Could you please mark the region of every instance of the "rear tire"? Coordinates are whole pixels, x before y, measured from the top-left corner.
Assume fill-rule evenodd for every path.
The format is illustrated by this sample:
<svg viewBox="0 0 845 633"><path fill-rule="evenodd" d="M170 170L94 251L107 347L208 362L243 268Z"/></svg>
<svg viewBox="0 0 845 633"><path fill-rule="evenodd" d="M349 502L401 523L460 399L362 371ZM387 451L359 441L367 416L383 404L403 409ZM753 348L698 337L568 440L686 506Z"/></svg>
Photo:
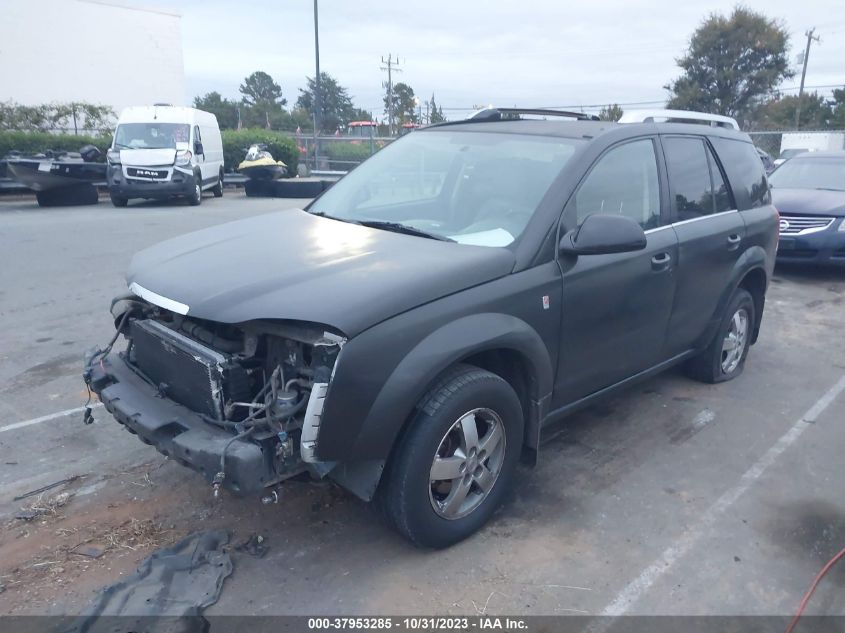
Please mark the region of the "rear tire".
<svg viewBox="0 0 845 633"><path fill-rule="evenodd" d="M729 301L715 336L706 349L688 362L686 369L691 378L708 383L716 383L734 379L742 373L749 349L756 316L755 305L751 294L743 288L737 288Z"/></svg>
<svg viewBox="0 0 845 633"><path fill-rule="evenodd" d="M417 546L443 548L465 539L483 526L501 503L514 475L522 444L523 418L520 401L512 387L497 375L470 365L458 365L446 372L420 401L407 430L395 450L375 500L393 527Z"/></svg>
<svg viewBox="0 0 845 633"><path fill-rule="evenodd" d="M221 169L219 174L218 181L214 188L211 189L212 193L213 193L214 197L218 198L223 197L224 175Z"/></svg>

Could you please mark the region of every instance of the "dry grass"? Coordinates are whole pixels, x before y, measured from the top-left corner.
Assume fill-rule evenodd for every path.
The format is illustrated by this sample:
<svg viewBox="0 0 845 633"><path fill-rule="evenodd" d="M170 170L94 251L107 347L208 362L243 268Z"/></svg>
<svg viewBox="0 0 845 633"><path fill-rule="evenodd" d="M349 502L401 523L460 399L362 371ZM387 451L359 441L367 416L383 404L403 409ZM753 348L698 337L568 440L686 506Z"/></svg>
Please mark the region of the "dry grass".
<svg viewBox="0 0 845 633"><path fill-rule="evenodd" d="M32 500L29 505L24 507L23 510L34 514L39 517L50 516L54 517L59 515L59 510L68 504L73 497L73 493L63 492L52 496L42 493Z"/></svg>
<svg viewBox="0 0 845 633"><path fill-rule="evenodd" d="M131 518L120 525L111 527L98 538L107 546L107 551L119 549L125 549L136 551L140 549L157 548L163 543L165 534L169 531L162 524L151 519L142 520ZM92 542L93 538L85 542Z"/></svg>

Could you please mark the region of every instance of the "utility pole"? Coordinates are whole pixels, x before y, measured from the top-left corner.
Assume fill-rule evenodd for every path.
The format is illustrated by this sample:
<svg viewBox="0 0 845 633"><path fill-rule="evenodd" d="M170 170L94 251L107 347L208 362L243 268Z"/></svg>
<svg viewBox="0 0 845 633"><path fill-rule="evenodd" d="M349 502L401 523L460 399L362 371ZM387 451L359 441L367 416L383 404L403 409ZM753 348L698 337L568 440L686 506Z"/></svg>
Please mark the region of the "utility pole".
<svg viewBox="0 0 845 633"><path fill-rule="evenodd" d="M382 55L381 61L382 65L380 69L388 72L388 80L386 84L388 101L388 117L389 135L393 136L394 132L393 91L392 72L402 72L399 66L398 55L395 61L390 53L386 61Z"/></svg>
<svg viewBox="0 0 845 633"><path fill-rule="evenodd" d="M820 38L814 35L815 27L805 32L807 39L806 48L803 57L803 66L799 90L798 101L796 106L795 119L795 129L798 130L800 126L800 117L803 93L810 49L812 41L820 42Z"/></svg>
<svg viewBox="0 0 845 633"><path fill-rule="evenodd" d="M315 169L319 169L319 164L318 160L319 154L319 142L318 137L321 121L321 91L320 74L319 51L318 3L318 0L314 0L314 27L315 49L315 63L316 67L314 97L314 131L315 153Z"/></svg>

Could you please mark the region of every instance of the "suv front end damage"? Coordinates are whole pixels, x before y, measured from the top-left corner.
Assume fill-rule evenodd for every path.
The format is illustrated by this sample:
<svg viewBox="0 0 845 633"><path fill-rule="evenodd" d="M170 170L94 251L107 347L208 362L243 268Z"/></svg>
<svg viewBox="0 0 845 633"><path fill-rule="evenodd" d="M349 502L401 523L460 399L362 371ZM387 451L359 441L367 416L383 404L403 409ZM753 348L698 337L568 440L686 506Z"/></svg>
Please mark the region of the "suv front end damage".
<svg viewBox="0 0 845 633"><path fill-rule="evenodd" d="M346 340L343 335L324 326L300 322L260 321L231 325L191 318L132 296L117 299L113 307L118 330L127 340L126 349L113 354L110 347L87 355L85 381L116 420L165 455L203 474L217 492L222 486L239 495L254 493L306 471L323 477L332 465L318 462L315 451L322 407L339 353Z"/></svg>

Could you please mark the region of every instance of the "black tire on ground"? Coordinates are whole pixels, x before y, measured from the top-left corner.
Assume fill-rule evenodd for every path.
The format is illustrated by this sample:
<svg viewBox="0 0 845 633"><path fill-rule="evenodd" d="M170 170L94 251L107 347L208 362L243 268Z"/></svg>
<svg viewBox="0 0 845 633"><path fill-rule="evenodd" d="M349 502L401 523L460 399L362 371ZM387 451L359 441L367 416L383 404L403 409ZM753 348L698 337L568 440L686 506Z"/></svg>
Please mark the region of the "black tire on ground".
<svg viewBox="0 0 845 633"><path fill-rule="evenodd" d="M110 198L112 203L114 207L122 208L128 206L128 199L113 193L110 193Z"/></svg>
<svg viewBox="0 0 845 633"><path fill-rule="evenodd" d="M218 198L223 196L224 176L222 169L219 174L218 181L214 188L211 189L214 196Z"/></svg>
<svg viewBox="0 0 845 633"><path fill-rule="evenodd" d="M36 200L41 207L88 205L97 204L99 200L99 195L97 189L91 184L86 183L44 191L36 192Z"/></svg>
<svg viewBox="0 0 845 633"><path fill-rule="evenodd" d="M443 548L463 540L482 527L501 503L513 478L522 445L523 417L519 398L511 386L499 376L473 366L457 365L446 372L420 401L405 433L394 450L378 491L376 501L385 516L395 529L419 547ZM442 479L438 485L432 482L432 467L436 456L457 456L456 447L472 446L463 434L453 440L453 434L462 432L461 420L477 429L476 448L461 451L456 468L465 475L453 480ZM444 513L454 486L472 479L466 495L455 508L456 518L447 518ZM487 477L497 469L498 476L486 480L490 484L486 496L470 472ZM493 411L499 420L490 425L479 416L488 414ZM496 425L500 427L499 443L488 442ZM500 453L496 449L503 442ZM492 447L488 453L483 447Z"/></svg>
<svg viewBox="0 0 845 633"><path fill-rule="evenodd" d="M708 383L717 383L733 379L742 373L749 349L756 318L755 304L750 293L743 288L737 288L727 305L718 329L713 339L706 349L687 363L686 369L689 376L697 380ZM744 320L744 334L738 340L736 336L737 324ZM742 349L734 353L731 347L732 343L738 342Z"/></svg>
<svg viewBox="0 0 845 633"><path fill-rule="evenodd" d="M188 202L191 206L199 206L202 202L202 182L201 178L199 174L196 174L194 181L194 187L193 191L187 194L187 198Z"/></svg>

